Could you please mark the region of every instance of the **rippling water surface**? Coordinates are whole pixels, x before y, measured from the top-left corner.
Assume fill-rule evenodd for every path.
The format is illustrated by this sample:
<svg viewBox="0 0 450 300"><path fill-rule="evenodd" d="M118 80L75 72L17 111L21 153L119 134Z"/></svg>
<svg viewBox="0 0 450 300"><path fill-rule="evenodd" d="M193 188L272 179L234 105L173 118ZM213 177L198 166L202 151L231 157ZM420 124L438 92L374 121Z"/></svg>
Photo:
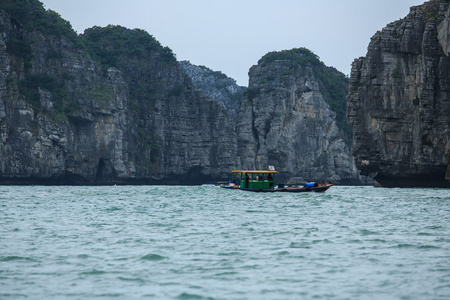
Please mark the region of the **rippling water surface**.
<svg viewBox="0 0 450 300"><path fill-rule="evenodd" d="M0 299L138 299L142 298L157 299L450 299L450 191L435 189L383 189L367 187L333 187L324 194L252 193L220 189L214 186L181 187L152 186L78 187L4 186L0 188Z"/></svg>

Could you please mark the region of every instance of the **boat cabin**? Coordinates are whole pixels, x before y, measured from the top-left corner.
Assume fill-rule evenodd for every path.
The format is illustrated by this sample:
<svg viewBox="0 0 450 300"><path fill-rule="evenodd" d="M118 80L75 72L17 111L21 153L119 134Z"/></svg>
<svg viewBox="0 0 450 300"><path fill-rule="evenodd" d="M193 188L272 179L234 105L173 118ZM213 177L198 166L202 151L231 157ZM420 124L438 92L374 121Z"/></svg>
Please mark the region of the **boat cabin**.
<svg viewBox="0 0 450 300"><path fill-rule="evenodd" d="M279 173L278 171L256 170L232 170L233 175L232 179L233 183L237 185L242 189L253 189L260 190L274 189L275 175Z"/></svg>

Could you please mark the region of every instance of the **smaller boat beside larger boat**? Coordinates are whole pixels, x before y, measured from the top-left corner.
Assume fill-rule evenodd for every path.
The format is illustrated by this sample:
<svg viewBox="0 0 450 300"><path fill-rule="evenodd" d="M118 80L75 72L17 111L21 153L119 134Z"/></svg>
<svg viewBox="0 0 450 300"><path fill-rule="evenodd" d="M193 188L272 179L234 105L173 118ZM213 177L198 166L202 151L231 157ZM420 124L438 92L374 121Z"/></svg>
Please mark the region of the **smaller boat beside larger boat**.
<svg viewBox="0 0 450 300"><path fill-rule="evenodd" d="M230 180L228 185L224 184L220 185L220 188L257 192L291 192L295 193L306 192L324 192L334 184L320 184L313 182L307 183L302 186L290 187L285 187L284 184L279 184L275 187L275 178L279 172L274 170L234 170L232 173L232 180Z"/></svg>

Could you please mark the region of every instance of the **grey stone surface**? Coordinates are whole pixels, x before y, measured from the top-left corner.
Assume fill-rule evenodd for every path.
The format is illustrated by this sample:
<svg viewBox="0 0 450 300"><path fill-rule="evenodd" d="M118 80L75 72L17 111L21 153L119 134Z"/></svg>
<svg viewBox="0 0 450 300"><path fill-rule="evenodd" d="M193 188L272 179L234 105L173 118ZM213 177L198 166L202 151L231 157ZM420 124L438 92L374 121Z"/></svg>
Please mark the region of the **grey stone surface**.
<svg viewBox="0 0 450 300"><path fill-rule="evenodd" d="M163 49L147 51L136 55L123 55L118 48L114 67L101 64L99 59L72 40L35 31L26 31L4 12L0 14L0 184L195 184L227 179L234 168L267 169L268 165L274 165L286 177L301 177L307 180L325 180L339 183L358 182L358 176L348 148L336 123L336 115L324 99L325 91L312 66L297 64L294 73L286 74L285 62L273 62L268 65L256 65L250 71L250 89L237 86L234 80L204 67L195 66L187 63L165 63L161 53ZM30 59L8 50L8 43L14 37L30 47ZM104 37L95 46L114 50L115 44ZM134 31L120 27L120 34L129 35ZM264 83L261 79L268 76L272 79ZM88 29L82 37L89 38Z"/></svg>
<svg viewBox="0 0 450 300"><path fill-rule="evenodd" d="M204 66L200 66L194 65L187 61L181 61L179 64L192 80L194 86L208 97L222 104L229 112L234 113L238 108L241 102L243 95L246 90L246 87L237 85L235 80L218 71L214 71Z"/></svg>
<svg viewBox="0 0 450 300"><path fill-rule="evenodd" d="M227 177L236 164L237 145L233 122L229 120L227 111L219 104L194 89L188 77L177 64L163 65L158 51L138 58L118 57L120 69L110 67L105 73L100 64L82 49L63 37L48 36L38 32L22 32L6 14L0 14L3 31L0 35L0 181L4 183L79 184L176 183L198 183ZM45 84L38 83L38 103L30 104L30 99L26 100L21 89L29 78L51 78L58 86L57 91L46 89ZM13 35L22 37L24 42L31 46L32 57L28 64L21 57L7 51L5 44ZM140 97L133 91L145 84L151 84L153 93Z"/></svg>
<svg viewBox="0 0 450 300"><path fill-rule="evenodd" d="M260 63L252 67L249 73L250 79L247 97L241 105L237 119L238 141L238 154L243 168L264 168L268 165L273 165L287 177L301 177L307 180L324 181L330 181L340 183L358 182L358 174L348 147L344 142L342 134L336 124L336 115L324 99L323 86L317 75L318 68L310 64L296 62L302 54L293 51L291 58L276 60L266 64Z"/></svg>
<svg viewBox="0 0 450 300"><path fill-rule="evenodd" d="M373 176L380 185L390 187L396 186L405 187L450 187L449 182L445 180L450 144L449 124L450 108L450 60L446 55L448 47L448 2L430 1L421 6L412 7L410 13L403 19L388 25L372 37L366 56L355 60L352 66L348 100L348 117L354 131L353 152L357 166L363 174Z"/></svg>

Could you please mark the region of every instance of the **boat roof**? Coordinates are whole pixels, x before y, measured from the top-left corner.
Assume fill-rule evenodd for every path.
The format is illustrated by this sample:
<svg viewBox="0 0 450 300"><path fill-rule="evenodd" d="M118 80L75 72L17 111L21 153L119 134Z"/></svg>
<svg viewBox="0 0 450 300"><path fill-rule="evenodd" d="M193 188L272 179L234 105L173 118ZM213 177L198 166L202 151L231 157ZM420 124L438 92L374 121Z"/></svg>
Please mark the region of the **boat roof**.
<svg viewBox="0 0 450 300"><path fill-rule="evenodd" d="M272 174L279 173L278 171L262 170L234 170L231 172L236 173L241 173L258 174L267 174L271 173Z"/></svg>

